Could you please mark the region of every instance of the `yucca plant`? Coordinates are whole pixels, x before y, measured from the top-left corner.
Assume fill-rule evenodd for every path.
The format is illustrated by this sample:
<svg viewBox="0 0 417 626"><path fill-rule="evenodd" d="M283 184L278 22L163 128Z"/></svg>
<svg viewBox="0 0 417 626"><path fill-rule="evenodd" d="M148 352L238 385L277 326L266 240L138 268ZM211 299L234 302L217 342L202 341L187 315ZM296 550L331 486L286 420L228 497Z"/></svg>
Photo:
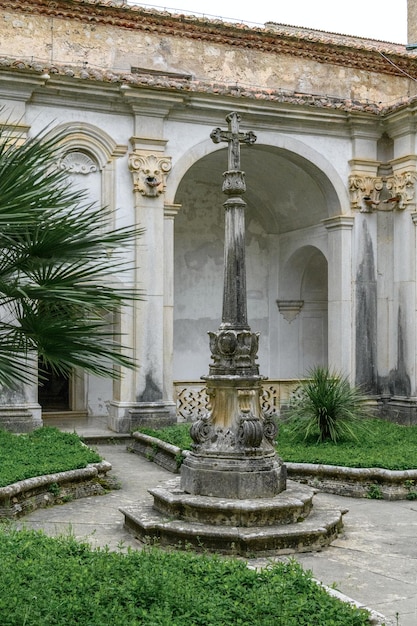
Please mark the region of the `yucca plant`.
<svg viewBox="0 0 417 626"><path fill-rule="evenodd" d="M305 440L315 438L320 442L331 441L336 444L339 439L357 439L351 423L372 416L359 387L351 386L347 377L330 371L324 367L316 367L308 372L306 380L301 381L291 400L287 416L289 421L292 434Z"/></svg>
<svg viewBox="0 0 417 626"><path fill-rule="evenodd" d="M66 172L57 167L61 152L63 136L47 137L47 131L28 139L16 128L7 124L0 127L0 385L9 387L34 378L37 368L36 358L50 370L68 376L74 367L80 367L96 375L113 377L118 375L119 366L131 368L136 365L122 345L121 338L115 335L114 318L120 308L141 297L138 290L116 286L112 276L131 269L124 259L125 247L131 245L142 230L134 228L110 229L110 212L105 208L92 205L87 201L87 193L73 188Z"/></svg>

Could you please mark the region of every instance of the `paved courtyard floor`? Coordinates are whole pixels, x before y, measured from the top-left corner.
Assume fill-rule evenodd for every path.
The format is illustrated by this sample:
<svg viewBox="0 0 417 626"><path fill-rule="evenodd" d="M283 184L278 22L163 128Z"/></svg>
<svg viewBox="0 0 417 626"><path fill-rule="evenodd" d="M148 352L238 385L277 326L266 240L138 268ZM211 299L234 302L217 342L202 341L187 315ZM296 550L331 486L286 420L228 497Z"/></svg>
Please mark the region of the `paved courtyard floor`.
<svg viewBox="0 0 417 626"><path fill-rule="evenodd" d="M348 509L348 513L344 516L344 533L329 546L320 552L299 554L295 556L305 569L310 569L316 578L329 586L334 586L344 594L386 616L392 624L402 626L417 626L417 501L393 501L348 498L320 493L314 497L330 504L333 508ZM88 498L45 509L35 511L24 518L21 523L33 528L42 528L49 534L73 533L77 538L86 539L94 546L108 546L113 549L130 547L140 550L140 544L123 528L123 517L118 508L133 504L147 494L147 490L172 478L172 474L145 459L126 451L126 442L111 444L100 443L96 446L99 452L113 467L112 474L118 478L121 488L106 495ZM91 423L78 431L87 438L99 436L100 425ZM264 565L272 559L255 559L250 561L254 565ZM63 424L64 428L71 430L70 426Z"/></svg>

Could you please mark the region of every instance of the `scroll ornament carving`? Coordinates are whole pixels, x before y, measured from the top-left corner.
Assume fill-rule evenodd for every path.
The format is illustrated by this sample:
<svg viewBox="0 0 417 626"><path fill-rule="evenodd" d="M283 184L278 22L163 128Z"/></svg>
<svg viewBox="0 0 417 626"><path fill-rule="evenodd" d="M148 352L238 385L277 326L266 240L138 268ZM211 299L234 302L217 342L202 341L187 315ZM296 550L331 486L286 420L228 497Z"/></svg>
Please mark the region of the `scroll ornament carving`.
<svg viewBox="0 0 417 626"><path fill-rule="evenodd" d="M264 436L263 425L260 419L256 417L249 411L241 412L237 435L237 444L246 448L258 448L260 445Z"/></svg>
<svg viewBox="0 0 417 626"><path fill-rule="evenodd" d="M378 210L386 211L395 210L404 210L410 203L414 202L415 196L415 184L417 180L417 173L410 171L403 171L387 177L373 177L366 175L353 174L349 178L349 190L352 209L359 209L361 212L368 213ZM390 198L381 201L381 192L384 187L390 192Z"/></svg>
<svg viewBox="0 0 417 626"><path fill-rule="evenodd" d="M59 169L63 170L71 174L79 174L86 175L98 171L98 167L91 157L83 152L73 151L68 153L60 160L58 165Z"/></svg>
<svg viewBox="0 0 417 626"><path fill-rule="evenodd" d="M158 156L151 154L141 154L134 152L129 157L129 169L133 174L134 190L147 197L157 197L165 191L167 176L171 170L171 158L166 156Z"/></svg>

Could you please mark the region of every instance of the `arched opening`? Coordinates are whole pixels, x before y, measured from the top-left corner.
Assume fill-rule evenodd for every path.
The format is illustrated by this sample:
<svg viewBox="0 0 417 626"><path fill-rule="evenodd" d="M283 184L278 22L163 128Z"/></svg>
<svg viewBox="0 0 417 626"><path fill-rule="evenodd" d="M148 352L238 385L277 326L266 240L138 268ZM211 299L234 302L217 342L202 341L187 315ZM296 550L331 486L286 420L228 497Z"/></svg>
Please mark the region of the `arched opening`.
<svg viewBox="0 0 417 626"><path fill-rule="evenodd" d="M62 136L62 154L59 166L67 171L74 186L87 191L86 202L106 207L114 217L116 213L116 159L125 155L128 149L126 145L117 144L109 134L95 125L84 122L73 121L61 124L51 131L50 135L58 134ZM113 381L88 374L81 370L73 371L71 378L66 381L50 373L42 388L38 387L38 399L43 411L69 410L74 414L107 415L108 411L107 406L109 401L120 395L119 380Z"/></svg>
<svg viewBox="0 0 417 626"><path fill-rule="evenodd" d="M328 362L328 272L327 261L322 252L313 246L304 246L293 253L281 270L279 298L277 301L278 309L281 315L279 322L279 351L281 363L281 371L285 373L285 378L296 378L306 376L311 368L318 366L326 366Z"/></svg>
<svg viewBox="0 0 417 626"><path fill-rule="evenodd" d="M259 361L261 372L271 378L301 377L310 366L327 363L327 232L321 221L341 211L335 191L327 177L311 161L281 148L262 146L242 147L242 169L246 172L247 192L244 197L246 204L246 250L248 319L252 330L260 333ZM219 327L222 305L224 216L222 186L223 172L227 163L226 151L217 151L200 159L189 169L179 185L175 200L182 207L175 220L174 358L174 380L195 380L207 373L210 356L207 332ZM302 300L303 304L296 322L285 320L276 303L280 300ZM295 292L294 270L297 275L297 288Z"/></svg>

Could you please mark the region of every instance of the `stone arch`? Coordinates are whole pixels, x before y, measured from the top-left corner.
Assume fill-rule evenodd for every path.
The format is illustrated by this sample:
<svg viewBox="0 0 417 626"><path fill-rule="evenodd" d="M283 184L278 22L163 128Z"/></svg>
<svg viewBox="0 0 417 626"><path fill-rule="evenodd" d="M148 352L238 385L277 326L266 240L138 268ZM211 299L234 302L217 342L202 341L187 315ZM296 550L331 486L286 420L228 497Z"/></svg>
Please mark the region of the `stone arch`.
<svg viewBox="0 0 417 626"><path fill-rule="evenodd" d="M100 180L99 187L99 196L95 199L103 206L107 206L113 216L116 208L116 160L126 154L128 150L128 146L118 144L109 134L96 126L85 122L67 122L59 125L52 130L50 135L61 135L63 155L79 153L93 160L97 165ZM81 170L78 174L82 174Z"/></svg>
<svg viewBox="0 0 417 626"><path fill-rule="evenodd" d="M101 171L105 168L107 164L113 160L126 154L128 149L127 145L118 145L109 134L96 126L85 122L67 122L59 125L52 130L50 135L61 135L63 146L65 146L65 151L71 151L78 150L94 155Z"/></svg>
<svg viewBox="0 0 417 626"><path fill-rule="evenodd" d="M260 333L260 363L262 372L272 378L300 377L305 369L314 364L327 362L327 234L322 221L341 213L349 204L347 191L334 167L323 157L300 142L281 140L278 146L263 144L251 147L242 146L242 168L246 173L248 190L244 198L247 203L246 226L248 317L252 330ZM181 208L175 220L174 379L197 379L207 372L210 357L206 331L216 329L220 322L223 272L223 238L224 228L222 183L226 157L216 153L208 142L202 142L175 164L168 183L178 185L176 195L171 197ZM294 268L299 265L298 294L281 295L280 284L283 275L280 270L291 257L291 250L298 253L292 258ZM290 323L279 314L276 302L277 298L291 300L306 300L306 305L297 322ZM326 277L320 285L314 285L315 272L309 273L309 254L312 263L321 264ZM325 286L325 294L318 298L311 292ZM288 162L288 170L283 173L276 169ZM301 349L303 345L309 345L305 358ZM304 153L314 156L315 162L309 162ZM289 147L298 149L298 154L288 151ZM320 326L320 335L313 329ZM199 161L195 161L197 155L202 155Z"/></svg>
<svg viewBox="0 0 417 626"><path fill-rule="evenodd" d="M328 213L326 217L330 217L350 212L350 201L348 192L345 182L329 160L319 152L300 140L285 135L261 132L257 133L258 138L256 144L250 148L243 146L242 155L249 150L253 152L261 150L268 152L278 150L290 161L298 164L308 172L316 179L328 198ZM223 144L213 144L212 140L208 139L196 144L186 151L173 165L166 187L166 204L174 204L178 188L184 177L193 165L215 152L222 151L227 152Z"/></svg>

